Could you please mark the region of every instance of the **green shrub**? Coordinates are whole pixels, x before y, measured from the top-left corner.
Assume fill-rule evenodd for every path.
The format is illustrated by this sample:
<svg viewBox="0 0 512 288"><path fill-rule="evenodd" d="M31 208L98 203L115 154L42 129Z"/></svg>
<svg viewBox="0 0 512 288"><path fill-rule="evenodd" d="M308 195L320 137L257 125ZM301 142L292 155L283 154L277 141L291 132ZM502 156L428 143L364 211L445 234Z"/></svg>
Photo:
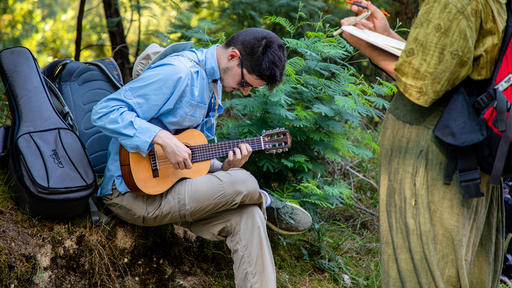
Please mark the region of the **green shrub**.
<svg viewBox="0 0 512 288"><path fill-rule="evenodd" d="M327 37L329 29L321 23L293 23L281 17L268 17L269 22L278 23L285 27L290 36L283 39L287 47L288 58L285 81L272 92L262 89L256 89L251 92L251 97L243 97L238 93L225 97L224 104L227 111L226 116L220 122L219 137L229 139L235 139L255 136L266 130L281 127L288 129L292 136L292 146L287 153L275 154L254 153L246 166L257 178L262 186L274 192L279 198L291 198L303 203L307 202L326 207L335 207L343 204L351 193L350 187L342 181L341 176L336 172L342 163L357 159L368 160L379 150L372 126L367 121L378 121L382 116L381 110L389 103L378 96L395 93L395 87L383 81L369 83L345 61L355 52L341 37ZM308 31L301 37L293 38L298 29Z"/></svg>

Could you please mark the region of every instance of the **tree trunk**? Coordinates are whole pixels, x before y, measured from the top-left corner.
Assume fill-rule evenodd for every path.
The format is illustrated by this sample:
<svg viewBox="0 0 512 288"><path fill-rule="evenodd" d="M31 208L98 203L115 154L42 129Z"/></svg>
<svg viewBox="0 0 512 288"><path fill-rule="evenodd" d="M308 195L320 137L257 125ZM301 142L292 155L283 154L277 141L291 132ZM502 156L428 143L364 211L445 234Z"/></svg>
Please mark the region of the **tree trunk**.
<svg viewBox="0 0 512 288"><path fill-rule="evenodd" d="M119 66L125 83L131 80L131 63L129 59L129 50L124 33L123 25L117 0L103 0L103 4L106 18L107 22L107 26L112 47L112 55L115 60Z"/></svg>
<svg viewBox="0 0 512 288"><path fill-rule="evenodd" d="M79 8L77 18L76 34L75 45L75 53L74 60L76 61L80 61L81 44L82 36L82 22L84 13L84 9L86 0L80 0Z"/></svg>

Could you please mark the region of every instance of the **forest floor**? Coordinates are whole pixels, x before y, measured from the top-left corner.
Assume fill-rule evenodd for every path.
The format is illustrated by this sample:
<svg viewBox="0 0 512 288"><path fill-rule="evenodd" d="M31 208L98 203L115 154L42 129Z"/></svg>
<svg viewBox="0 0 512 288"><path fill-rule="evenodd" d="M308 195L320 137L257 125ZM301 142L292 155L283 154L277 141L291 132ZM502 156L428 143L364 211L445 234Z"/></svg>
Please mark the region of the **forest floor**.
<svg viewBox="0 0 512 288"><path fill-rule="evenodd" d="M196 287L234 287L231 256L229 250L223 241L210 241L196 237L186 229L171 225L156 227L140 227L125 223L111 215L109 223L94 227L87 213L69 220L62 221L34 219L20 212L11 198L5 184L0 189L0 286L5 287ZM321 210L315 214L315 223L310 231L297 236L282 236L269 230L269 237L273 248L277 271L278 287L380 287L378 249L378 230L375 216L350 207ZM4 184L7 178L2 176Z"/></svg>

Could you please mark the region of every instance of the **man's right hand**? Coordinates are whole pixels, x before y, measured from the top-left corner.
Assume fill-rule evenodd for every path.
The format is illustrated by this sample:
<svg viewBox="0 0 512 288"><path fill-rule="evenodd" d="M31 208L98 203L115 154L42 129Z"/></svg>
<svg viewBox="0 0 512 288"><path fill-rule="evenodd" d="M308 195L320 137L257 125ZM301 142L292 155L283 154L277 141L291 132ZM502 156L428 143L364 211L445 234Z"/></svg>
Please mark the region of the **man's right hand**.
<svg viewBox="0 0 512 288"><path fill-rule="evenodd" d="M152 141L153 144L157 144L161 146L165 154L175 169L183 170L184 169L192 169L191 154L190 149L181 142L173 135L169 132L162 129L155 136Z"/></svg>

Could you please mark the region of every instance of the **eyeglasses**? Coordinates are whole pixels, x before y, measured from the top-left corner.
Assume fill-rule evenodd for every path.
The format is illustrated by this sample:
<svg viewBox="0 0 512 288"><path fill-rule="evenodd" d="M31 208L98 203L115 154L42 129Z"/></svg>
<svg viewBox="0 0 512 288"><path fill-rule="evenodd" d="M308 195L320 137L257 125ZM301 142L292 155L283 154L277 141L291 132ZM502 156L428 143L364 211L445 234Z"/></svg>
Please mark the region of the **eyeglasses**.
<svg viewBox="0 0 512 288"><path fill-rule="evenodd" d="M250 83L245 80L244 73L243 62L241 57L240 55L240 59L241 75L241 81L237 86L241 88L254 88L254 86L250 84Z"/></svg>

